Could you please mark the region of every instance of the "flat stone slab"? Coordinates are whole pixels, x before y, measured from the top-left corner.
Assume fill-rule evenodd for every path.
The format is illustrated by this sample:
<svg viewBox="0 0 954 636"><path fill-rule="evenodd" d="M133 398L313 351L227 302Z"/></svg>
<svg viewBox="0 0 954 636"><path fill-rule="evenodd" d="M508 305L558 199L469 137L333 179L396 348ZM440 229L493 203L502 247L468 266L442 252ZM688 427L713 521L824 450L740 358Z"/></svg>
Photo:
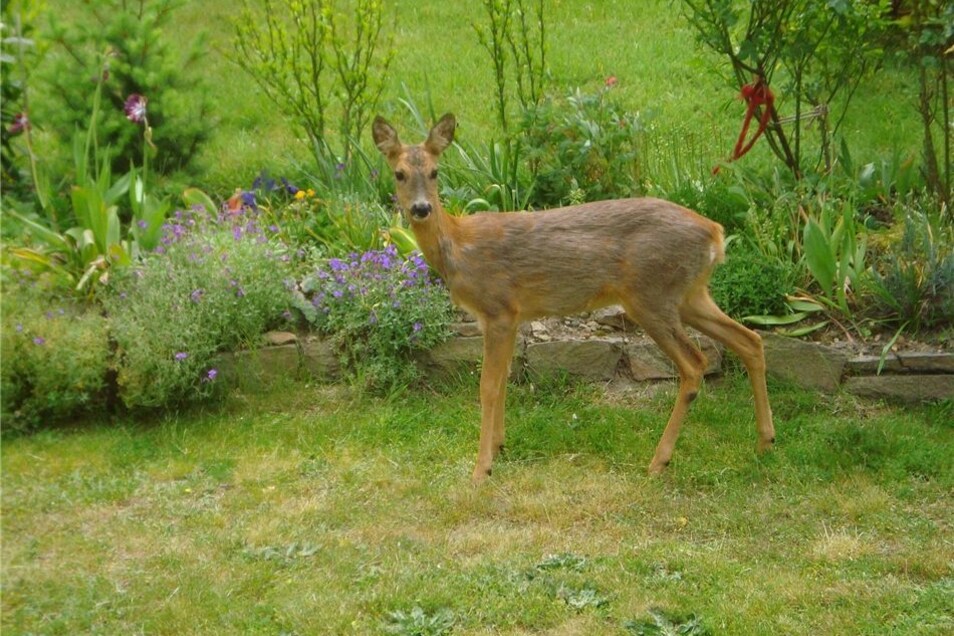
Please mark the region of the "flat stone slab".
<svg viewBox="0 0 954 636"><path fill-rule="evenodd" d="M557 373L564 371L570 374L588 379L609 380L613 378L622 355L620 347L611 342L599 340L566 340L562 341L541 342L528 345L526 349L527 366L531 373L544 375Z"/></svg>
<svg viewBox="0 0 954 636"><path fill-rule="evenodd" d="M829 347L769 333L762 332L762 336L768 373L807 388L829 392L834 392L840 385L847 361L847 354Z"/></svg>
<svg viewBox="0 0 954 636"><path fill-rule="evenodd" d="M468 322L457 322L450 325L451 332L459 336L466 337L476 337L481 335L480 329L478 323L472 321Z"/></svg>
<svg viewBox="0 0 954 636"><path fill-rule="evenodd" d="M341 377L341 369L340 356L331 338L308 338L303 344L301 349L302 363L304 370L312 376L324 380L333 380Z"/></svg>
<svg viewBox="0 0 954 636"><path fill-rule="evenodd" d="M220 376L224 381L240 386L252 386L275 381L284 378L297 378L301 368L301 358L297 344L292 344L251 350L243 350L235 352L227 352L220 355L218 368Z"/></svg>
<svg viewBox="0 0 954 636"><path fill-rule="evenodd" d="M476 373L479 369L479 364L483 357L483 336L473 336L471 337L453 337L430 350L415 355L415 359L423 368L426 373L433 376L449 376ZM523 363L523 336L518 336L513 359L511 363L511 378L515 377L522 371Z"/></svg>
<svg viewBox="0 0 954 636"><path fill-rule="evenodd" d="M293 344L298 341L298 336L294 333L286 331L270 331L264 334L263 339L264 343L272 346Z"/></svg>
<svg viewBox="0 0 954 636"><path fill-rule="evenodd" d="M954 374L954 354L946 353L931 353L903 352L901 353L892 353L885 357L881 373L900 374ZM851 358L847 361L846 372L850 375L876 375L881 361L881 356L864 355Z"/></svg>
<svg viewBox="0 0 954 636"><path fill-rule="evenodd" d="M877 398L906 403L916 403L936 401L954 398L954 375L896 375L864 376L848 377L845 383L845 390L855 395L871 398Z"/></svg>
<svg viewBox="0 0 954 636"><path fill-rule="evenodd" d="M641 381L676 378L679 374L674 364L659 348L651 339L646 338L626 345L624 351L632 378L637 381ZM722 349L710 338L703 336L693 338L708 360L708 365L704 374L709 375L721 372L722 366Z"/></svg>

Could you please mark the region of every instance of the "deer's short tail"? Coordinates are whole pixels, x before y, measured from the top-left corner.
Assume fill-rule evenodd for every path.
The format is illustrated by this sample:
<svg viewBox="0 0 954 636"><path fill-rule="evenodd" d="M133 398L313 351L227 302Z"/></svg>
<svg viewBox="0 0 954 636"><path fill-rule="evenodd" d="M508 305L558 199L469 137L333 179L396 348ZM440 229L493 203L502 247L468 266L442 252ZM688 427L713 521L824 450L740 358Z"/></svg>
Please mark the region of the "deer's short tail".
<svg viewBox="0 0 954 636"><path fill-rule="evenodd" d="M721 225L717 225L713 233L713 239L710 248L710 261L712 265L720 264L724 261L725 257L724 232Z"/></svg>

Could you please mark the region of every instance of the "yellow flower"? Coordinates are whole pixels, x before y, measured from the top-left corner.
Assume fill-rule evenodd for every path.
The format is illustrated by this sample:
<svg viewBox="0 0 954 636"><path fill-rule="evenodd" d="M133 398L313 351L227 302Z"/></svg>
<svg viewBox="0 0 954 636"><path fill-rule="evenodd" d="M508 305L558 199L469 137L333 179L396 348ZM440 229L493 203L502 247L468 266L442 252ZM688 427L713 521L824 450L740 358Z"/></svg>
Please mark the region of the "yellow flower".
<svg viewBox="0 0 954 636"><path fill-rule="evenodd" d="M307 196L310 197L314 197L315 195L316 194L314 189L310 189L310 187L307 191Z"/></svg>
<svg viewBox="0 0 954 636"><path fill-rule="evenodd" d="M300 200L304 198L306 196L306 192L303 190L299 190L295 193L294 197L296 200Z"/></svg>

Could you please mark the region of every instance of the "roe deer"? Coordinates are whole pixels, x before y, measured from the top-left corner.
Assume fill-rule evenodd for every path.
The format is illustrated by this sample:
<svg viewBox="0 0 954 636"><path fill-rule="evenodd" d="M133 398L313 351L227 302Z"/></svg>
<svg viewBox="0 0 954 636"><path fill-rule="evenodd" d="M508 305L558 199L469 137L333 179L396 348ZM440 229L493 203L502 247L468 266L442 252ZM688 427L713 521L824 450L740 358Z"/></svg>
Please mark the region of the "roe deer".
<svg viewBox="0 0 954 636"><path fill-rule="evenodd" d="M714 266L724 259L722 226L672 202L649 198L601 201L540 212L483 213L457 217L443 211L437 188L437 160L453 140L457 120L448 113L432 128L422 145L403 145L393 127L379 115L373 122L373 139L395 175L398 205L404 210L424 257L446 284L454 302L476 316L483 335L483 364L480 380L481 424L478 456L472 479L478 483L491 474L491 462L503 447L505 391L519 323L542 316L570 314L619 303L675 364L680 378L677 400L648 469L659 474L670 462L680 425L700 386L707 359L684 331L685 323L719 341L740 356L748 372L754 395L758 452L770 448L775 438L765 379L765 360L760 336L727 317L711 299L707 285Z"/></svg>

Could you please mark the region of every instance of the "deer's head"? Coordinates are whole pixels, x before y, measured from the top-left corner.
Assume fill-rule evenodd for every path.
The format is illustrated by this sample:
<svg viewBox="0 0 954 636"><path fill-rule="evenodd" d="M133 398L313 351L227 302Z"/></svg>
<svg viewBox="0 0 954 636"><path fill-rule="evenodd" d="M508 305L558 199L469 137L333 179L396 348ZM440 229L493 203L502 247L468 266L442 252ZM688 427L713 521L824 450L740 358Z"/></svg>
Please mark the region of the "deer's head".
<svg viewBox="0 0 954 636"><path fill-rule="evenodd" d="M396 182L396 192L399 206L408 214L412 222L421 222L427 219L439 206L437 183L437 164L440 154L452 143L457 120L449 113L443 116L431 130L426 140L419 145L403 145L393 127L380 116L376 117L372 126L373 138L377 147L385 157L394 175Z"/></svg>

